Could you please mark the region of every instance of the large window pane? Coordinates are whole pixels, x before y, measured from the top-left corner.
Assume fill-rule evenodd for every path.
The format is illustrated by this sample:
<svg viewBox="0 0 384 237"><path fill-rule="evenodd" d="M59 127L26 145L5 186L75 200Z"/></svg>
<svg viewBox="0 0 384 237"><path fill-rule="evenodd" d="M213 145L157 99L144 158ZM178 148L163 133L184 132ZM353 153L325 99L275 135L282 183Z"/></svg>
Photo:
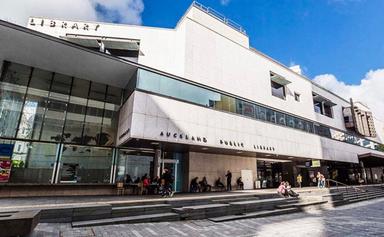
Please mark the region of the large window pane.
<svg viewBox="0 0 384 237"><path fill-rule="evenodd" d="M60 142L64 140L62 134L65 118L67 103L64 103L60 101L54 100L49 100L47 106L47 111L46 111L44 120L42 133L41 138L41 140L48 141L53 141Z"/></svg>
<svg viewBox="0 0 384 237"><path fill-rule="evenodd" d="M71 91L71 95L69 101L66 118L64 132L63 136L65 141L68 142L80 144L82 143L82 138L83 128L84 124L87 105L87 100L90 82L82 79L74 78L73 85Z"/></svg>
<svg viewBox="0 0 384 237"><path fill-rule="evenodd" d="M276 112L277 122L278 124L282 125L286 125L286 123L285 114L278 112Z"/></svg>
<svg viewBox="0 0 384 237"><path fill-rule="evenodd" d="M243 101L239 100L235 100L237 101L237 106L236 110L238 114L241 114L250 117L254 118L255 116L255 106L253 104Z"/></svg>
<svg viewBox="0 0 384 237"><path fill-rule="evenodd" d="M117 170L116 179L119 180L125 180L128 175L133 181L134 181L140 178L146 174L151 177L153 166L153 156L149 154L148 155L144 155L130 154L130 152L122 150L120 150L117 165Z"/></svg>
<svg viewBox="0 0 384 237"><path fill-rule="evenodd" d="M112 149L108 148L104 148L83 146L64 145L60 164L59 179L62 184L66 182L75 183L109 183L112 163Z"/></svg>
<svg viewBox="0 0 384 237"><path fill-rule="evenodd" d="M262 120L264 120L265 122L266 118L266 108L260 106L256 106L256 118Z"/></svg>
<svg viewBox="0 0 384 237"><path fill-rule="evenodd" d="M11 143L14 143L14 148L12 158L12 166L10 178L9 182L14 183L49 183L51 182L54 164L56 160L56 155L57 145L55 144L32 142L25 142L17 141ZM9 143L9 141L2 141L2 143Z"/></svg>
<svg viewBox="0 0 384 237"><path fill-rule="evenodd" d="M98 143L98 139L100 135L105 103L103 102L93 100L89 100L88 102L88 106L86 114L84 130L83 137L83 144L93 144L93 145Z"/></svg>
<svg viewBox="0 0 384 237"><path fill-rule="evenodd" d="M51 86L52 74L53 73L38 69L34 69L29 86L24 106L23 111L22 117L20 123L17 138L25 138L39 140L40 138L41 130L43 122L43 119L47 104L50 86Z"/></svg>
<svg viewBox="0 0 384 237"><path fill-rule="evenodd" d="M96 138L100 145L107 146L111 146L115 144L118 122L118 112L119 106L115 105L114 104L106 103L102 125L102 130L100 134Z"/></svg>
<svg viewBox="0 0 384 237"><path fill-rule="evenodd" d="M4 63L4 75L1 75L0 88L0 136L7 137L15 137L24 99L31 70L31 68L23 65L11 63L12 64Z"/></svg>
<svg viewBox="0 0 384 237"><path fill-rule="evenodd" d="M267 109L266 115L267 119L266 120L273 123L276 123L276 116L274 111L273 110Z"/></svg>

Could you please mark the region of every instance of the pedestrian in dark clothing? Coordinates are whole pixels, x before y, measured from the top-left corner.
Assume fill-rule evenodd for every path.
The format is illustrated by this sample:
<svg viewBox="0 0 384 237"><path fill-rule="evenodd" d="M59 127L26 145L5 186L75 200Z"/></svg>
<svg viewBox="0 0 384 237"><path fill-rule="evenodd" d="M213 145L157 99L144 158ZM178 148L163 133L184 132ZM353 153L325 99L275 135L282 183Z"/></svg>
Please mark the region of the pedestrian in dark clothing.
<svg viewBox="0 0 384 237"><path fill-rule="evenodd" d="M198 177L196 177L192 179L190 185L190 192L197 192L199 191L199 187L198 183L197 179L198 181Z"/></svg>
<svg viewBox="0 0 384 237"><path fill-rule="evenodd" d="M225 175L227 179L227 191L231 191L232 189L231 185L232 177L232 173L228 170L226 175Z"/></svg>

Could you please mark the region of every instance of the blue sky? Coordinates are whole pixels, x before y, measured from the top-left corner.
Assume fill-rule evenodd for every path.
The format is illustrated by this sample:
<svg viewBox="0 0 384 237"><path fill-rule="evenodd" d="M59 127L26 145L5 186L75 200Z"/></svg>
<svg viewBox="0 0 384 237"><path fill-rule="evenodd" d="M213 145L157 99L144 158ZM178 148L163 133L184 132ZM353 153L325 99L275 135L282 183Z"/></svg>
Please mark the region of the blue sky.
<svg viewBox="0 0 384 237"><path fill-rule="evenodd" d="M368 71L384 67L384 0L273 0L231 0L225 5L221 4L220 0L201 0L200 2L215 9L244 27L249 35L251 46L287 65L293 64L300 64L308 77L312 78L319 74L331 73L348 84L358 84ZM142 13L142 25L165 27L174 27L192 1L170 0L155 1L151 0L144 0L145 9Z"/></svg>

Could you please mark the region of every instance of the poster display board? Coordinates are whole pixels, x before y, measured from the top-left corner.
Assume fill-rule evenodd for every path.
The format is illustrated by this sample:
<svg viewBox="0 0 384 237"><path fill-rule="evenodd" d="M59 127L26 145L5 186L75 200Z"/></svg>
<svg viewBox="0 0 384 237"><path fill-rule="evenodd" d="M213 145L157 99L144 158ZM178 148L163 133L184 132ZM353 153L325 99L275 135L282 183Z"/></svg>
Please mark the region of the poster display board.
<svg viewBox="0 0 384 237"><path fill-rule="evenodd" d="M12 157L14 145L12 144L0 144L0 183L4 183L9 181L11 173L12 161L11 159Z"/></svg>

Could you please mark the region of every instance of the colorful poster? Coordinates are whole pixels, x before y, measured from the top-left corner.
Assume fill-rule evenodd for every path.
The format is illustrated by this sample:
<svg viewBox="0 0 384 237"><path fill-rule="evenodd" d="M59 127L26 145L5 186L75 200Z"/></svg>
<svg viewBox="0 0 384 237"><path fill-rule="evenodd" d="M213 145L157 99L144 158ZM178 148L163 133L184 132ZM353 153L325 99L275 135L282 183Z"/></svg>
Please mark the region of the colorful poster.
<svg viewBox="0 0 384 237"><path fill-rule="evenodd" d="M0 157L0 182L8 182L10 177L11 165L11 159L9 158L4 157Z"/></svg>
<svg viewBox="0 0 384 237"><path fill-rule="evenodd" d="M12 163L11 159L14 145L12 144L0 144L0 183L8 182L11 174L11 169Z"/></svg>

